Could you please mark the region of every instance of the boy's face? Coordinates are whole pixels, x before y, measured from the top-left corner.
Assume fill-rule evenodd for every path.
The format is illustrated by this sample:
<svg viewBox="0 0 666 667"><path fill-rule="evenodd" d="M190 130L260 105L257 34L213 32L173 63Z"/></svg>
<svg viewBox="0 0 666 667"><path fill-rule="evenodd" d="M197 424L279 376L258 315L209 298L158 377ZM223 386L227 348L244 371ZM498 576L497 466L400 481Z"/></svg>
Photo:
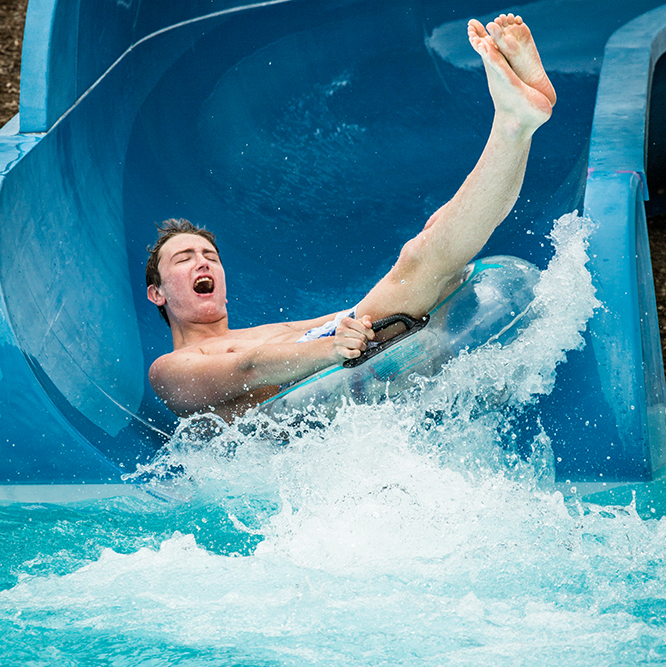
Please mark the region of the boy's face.
<svg viewBox="0 0 666 667"><path fill-rule="evenodd" d="M225 275L218 253L209 241L198 235L185 233L174 236L163 245L160 251L158 267L161 280L159 287L152 285L148 287L148 298L158 306L164 305L171 321L184 321L194 323L208 323L218 321L226 314L226 290Z"/></svg>

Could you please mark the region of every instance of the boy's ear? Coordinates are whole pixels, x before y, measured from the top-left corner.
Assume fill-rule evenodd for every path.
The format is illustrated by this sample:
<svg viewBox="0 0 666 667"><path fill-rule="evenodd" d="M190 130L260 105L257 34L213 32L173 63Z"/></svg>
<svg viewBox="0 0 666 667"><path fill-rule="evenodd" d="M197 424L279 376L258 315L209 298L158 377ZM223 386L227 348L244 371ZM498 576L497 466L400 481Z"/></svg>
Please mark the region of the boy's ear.
<svg viewBox="0 0 666 667"><path fill-rule="evenodd" d="M164 297L161 293L159 289L154 284L150 284L147 289L147 298L153 303L158 306L163 306L166 301Z"/></svg>

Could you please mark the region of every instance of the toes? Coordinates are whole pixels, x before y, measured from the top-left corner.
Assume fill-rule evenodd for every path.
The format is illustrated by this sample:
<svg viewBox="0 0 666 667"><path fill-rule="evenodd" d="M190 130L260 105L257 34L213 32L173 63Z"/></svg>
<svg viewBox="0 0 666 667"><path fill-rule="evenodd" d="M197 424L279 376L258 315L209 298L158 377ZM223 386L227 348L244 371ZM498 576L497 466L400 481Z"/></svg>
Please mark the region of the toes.
<svg viewBox="0 0 666 667"><path fill-rule="evenodd" d="M481 38L487 36L486 30L482 24L476 19L471 19L468 23L468 34L471 35L473 31L477 36Z"/></svg>
<svg viewBox="0 0 666 667"><path fill-rule="evenodd" d="M492 60L494 52L499 53L499 50L497 46L490 36L483 38L480 37L474 33L469 34L469 40L472 47L482 58L487 64Z"/></svg>
<svg viewBox="0 0 666 667"><path fill-rule="evenodd" d="M507 28L514 25L522 25L523 23L521 16L510 13L508 14L501 14L496 18L492 22L501 28Z"/></svg>
<svg viewBox="0 0 666 667"><path fill-rule="evenodd" d="M468 27L468 38L470 43L474 49L478 52L481 44L483 40L472 27Z"/></svg>
<svg viewBox="0 0 666 667"><path fill-rule="evenodd" d="M488 45L486 40L479 37L470 35L469 41L471 45L476 52L483 57L483 56L488 54Z"/></svg>
<svg viewBox="0 0 666 667"><path fill-rule="evenodd" d="M503 31L501 27L495 22L491 22L486 26L488 33L492 38L495 42L503 38Z"/></svg>
<svg viewBox="0 0 666 667"><path fill-rule="evenodd" d="M469 27L468 30L468 38L473 47L476 49L478 45L482 40L481 39L477 33L473 28Z"/></svg>

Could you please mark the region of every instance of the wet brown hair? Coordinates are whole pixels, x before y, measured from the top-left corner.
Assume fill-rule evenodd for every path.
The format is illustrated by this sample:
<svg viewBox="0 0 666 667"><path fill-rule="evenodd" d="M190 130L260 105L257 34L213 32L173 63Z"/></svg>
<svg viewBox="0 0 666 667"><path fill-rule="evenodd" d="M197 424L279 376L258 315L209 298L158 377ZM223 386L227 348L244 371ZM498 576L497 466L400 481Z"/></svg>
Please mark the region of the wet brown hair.
<svg viewBox="0 0 666 667"><path fill-rule="evenodd" d="M189 221L185 219L176 219L172 218L156 224L158 231L158 238L156 242L152 247L148 246L147 249L150 254L146 267L146 286L153 285L158 288L161 284L161 277L159 273L159 268L160 252L165 243L172 238L180 234L192 234L200 236L210 242L219 256L219 250L216 244L215 235L211 232L205 229L196 227ZM160 313L168 325L171 326L164 306L157 306Z"/></svg>

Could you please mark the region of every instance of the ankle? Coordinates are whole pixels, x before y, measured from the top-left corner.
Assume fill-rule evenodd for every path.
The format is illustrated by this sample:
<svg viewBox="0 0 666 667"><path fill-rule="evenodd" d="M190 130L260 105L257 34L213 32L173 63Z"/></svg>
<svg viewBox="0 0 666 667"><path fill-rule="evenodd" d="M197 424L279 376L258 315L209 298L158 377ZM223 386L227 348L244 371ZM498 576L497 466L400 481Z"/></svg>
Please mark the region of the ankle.
<svg viewBox="0 0 666 667"><path fill-rule="evenodd" d="M514 144L529 143L533 135L538 128L545 120L539 122L536 118L527 118L510 113L497 112L494 119L491 134L495 135L502 140Z"/></svg>

